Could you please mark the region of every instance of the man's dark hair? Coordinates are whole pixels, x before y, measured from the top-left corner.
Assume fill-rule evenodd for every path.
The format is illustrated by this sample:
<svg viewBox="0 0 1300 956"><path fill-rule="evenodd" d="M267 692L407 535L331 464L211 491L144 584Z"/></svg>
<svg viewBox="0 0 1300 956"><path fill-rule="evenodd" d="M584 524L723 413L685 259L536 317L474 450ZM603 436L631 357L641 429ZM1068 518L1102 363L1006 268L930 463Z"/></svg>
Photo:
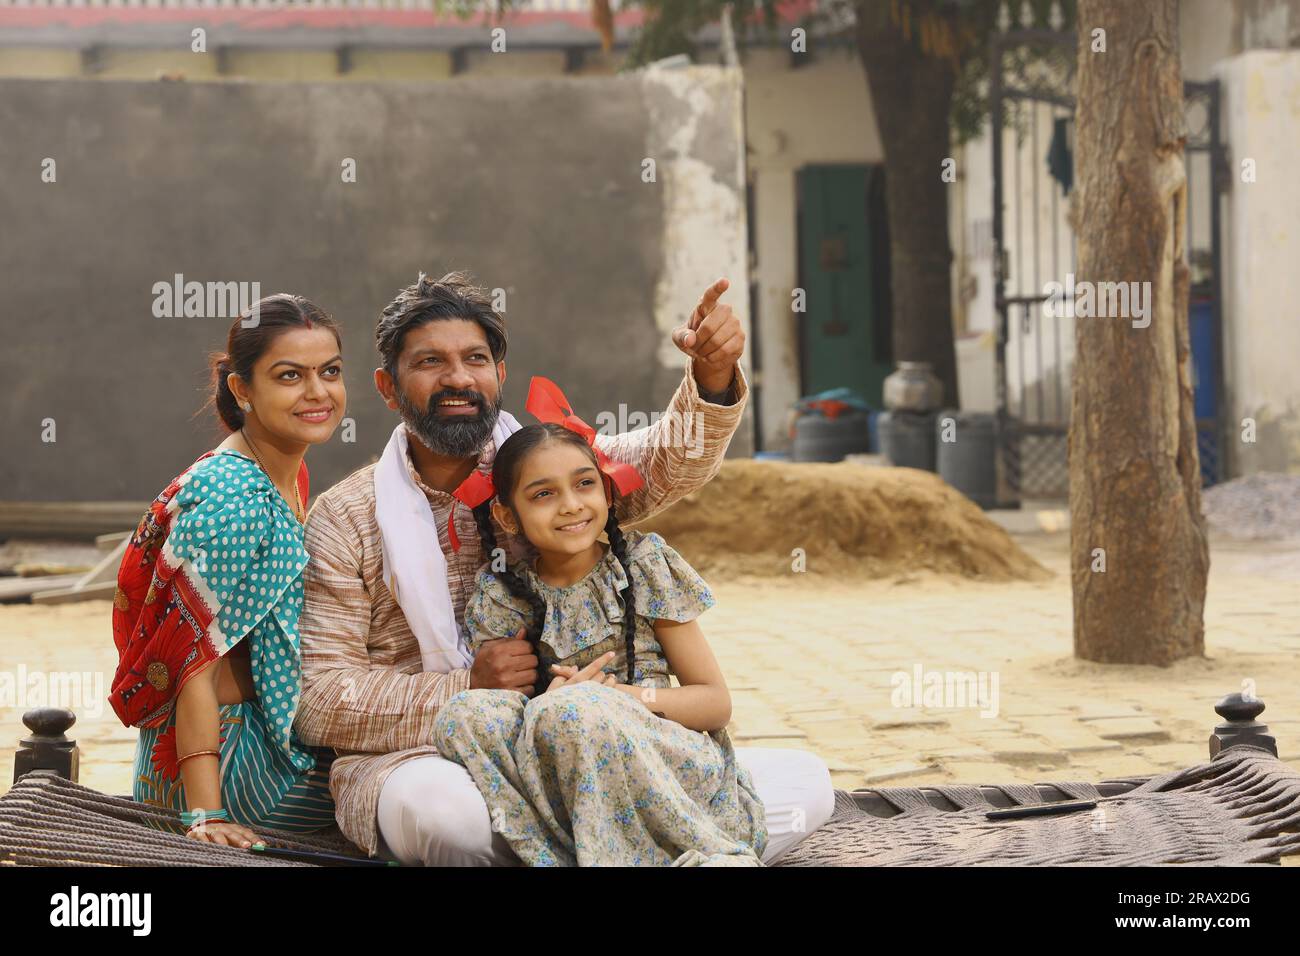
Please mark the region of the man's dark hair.
<svg viewBox="0 0 1300 956"><path fill-rule="evenodd" d="M484 331L494 362L501 362L506 355L507 338L504 320L493 310L489 293L476 285L468 274L454 270L435 281L422 272L416 283L403 289L385 309L376 327L376 344L385 370L396 379L396 366L407 332L434 320L463 319L477 322Z"/></svg>

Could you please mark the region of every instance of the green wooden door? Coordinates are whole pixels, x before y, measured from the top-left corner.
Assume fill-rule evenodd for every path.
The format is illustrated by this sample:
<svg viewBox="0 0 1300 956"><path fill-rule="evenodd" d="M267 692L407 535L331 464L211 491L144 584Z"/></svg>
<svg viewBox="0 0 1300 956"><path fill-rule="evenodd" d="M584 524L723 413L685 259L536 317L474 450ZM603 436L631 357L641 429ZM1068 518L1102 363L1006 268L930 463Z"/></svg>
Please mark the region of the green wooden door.
<svg viewBox="0 0 1300 956"><path fill-rule="evenodd" d="M880 408L883 378L891 372L887 286L888 278L881 167L865 165L806 166L798 171L800 287L806 292L806 312L797 316L801 323L802 395L843 387L851 388L875 408Z"/></svg>

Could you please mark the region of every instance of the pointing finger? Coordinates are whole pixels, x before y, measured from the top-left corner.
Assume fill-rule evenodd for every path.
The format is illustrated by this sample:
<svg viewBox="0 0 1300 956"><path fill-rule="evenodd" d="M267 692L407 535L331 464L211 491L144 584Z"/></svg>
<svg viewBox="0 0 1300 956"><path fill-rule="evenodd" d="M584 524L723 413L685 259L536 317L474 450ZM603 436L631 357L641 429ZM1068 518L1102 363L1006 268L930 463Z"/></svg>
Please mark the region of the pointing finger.
<svg viewBox="0 0 1300 956"><path fill-rule="evenodd" d="M729 280L725 278L720 278L707 289L692 315L690 325L692 329L697 328L700 322L711 313L719 298L729 287Z"/></svg>

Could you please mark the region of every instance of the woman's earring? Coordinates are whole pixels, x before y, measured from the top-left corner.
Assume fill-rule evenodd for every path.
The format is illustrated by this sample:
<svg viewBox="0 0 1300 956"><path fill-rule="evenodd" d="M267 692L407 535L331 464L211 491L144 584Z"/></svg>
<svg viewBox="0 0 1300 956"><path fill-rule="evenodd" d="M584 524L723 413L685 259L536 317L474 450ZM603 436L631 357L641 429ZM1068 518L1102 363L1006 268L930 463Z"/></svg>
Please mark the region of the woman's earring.
<svg viewBox="0 0 1300 956"><path fill-rule="evenodd" d="M252 412L252 405L248 402L244 402L241 406L245 412Z"/></svg>

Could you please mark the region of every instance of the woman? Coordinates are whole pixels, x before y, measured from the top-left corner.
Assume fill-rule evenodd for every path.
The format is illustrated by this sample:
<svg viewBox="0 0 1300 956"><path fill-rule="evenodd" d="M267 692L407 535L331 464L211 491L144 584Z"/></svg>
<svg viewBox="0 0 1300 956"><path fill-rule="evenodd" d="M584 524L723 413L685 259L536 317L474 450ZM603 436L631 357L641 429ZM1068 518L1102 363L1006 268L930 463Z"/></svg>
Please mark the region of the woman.
<svg viewBox="0 0 1300 956"><path fill-rule="evenodd" d="M120 566L113 615L114 638L120 657L109 702L125 725L140 727L134 771L134 799L180 810L189 837L222 845L246 847L258 839L250 826L309 831L332 825L335 811L328 790L329 751L306 748L291 732L300 694L297 622L303 601L301 573L308 560L302 541L309 486L304 458L308 446L328 441L346 411L339 333L334 320L302 296L278 294L263 299L231 325L226 352L211 356L213 404L228 437L169 484L140 522Z"/></svg>

